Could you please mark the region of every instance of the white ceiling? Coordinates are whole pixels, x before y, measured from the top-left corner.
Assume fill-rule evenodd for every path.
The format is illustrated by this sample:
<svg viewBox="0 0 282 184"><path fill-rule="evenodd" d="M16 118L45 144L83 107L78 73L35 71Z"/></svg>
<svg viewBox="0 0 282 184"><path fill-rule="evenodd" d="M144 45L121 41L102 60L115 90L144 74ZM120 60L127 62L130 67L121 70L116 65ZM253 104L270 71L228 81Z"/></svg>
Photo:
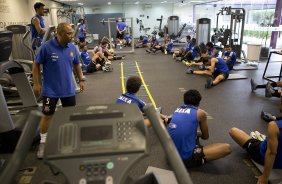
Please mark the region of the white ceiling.
<svg viewBox="0 0 282 184"><path fill-rule="evenodd" d="M109 1L112 5L121 4L136 4L137 6L137 2L140 4L166 4L185 3L197 3L210 2L215 0L55 0L58 2L62 2L62 3L74 6L78 6L79 4L77 3L83 3L83 7L91 7L99 5L107 5Z"/></svg>

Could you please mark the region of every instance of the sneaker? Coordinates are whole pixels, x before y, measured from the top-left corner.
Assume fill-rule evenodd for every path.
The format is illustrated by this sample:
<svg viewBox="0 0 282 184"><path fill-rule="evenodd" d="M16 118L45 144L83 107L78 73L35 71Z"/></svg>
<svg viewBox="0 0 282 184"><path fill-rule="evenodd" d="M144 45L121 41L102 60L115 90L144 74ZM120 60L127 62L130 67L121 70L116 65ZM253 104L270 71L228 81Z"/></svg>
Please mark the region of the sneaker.
<svg viewBox="0 0 282 184"><path fill-rule="evenodd" d="M213 79L212 78L208 78L206 81L205 88L211 88L212 86Z"/></svg>
<svg viewBox="0 0 282 184"><path fill-rule="evenodd" d="M269 113L262 111L261 114L261 118L267 122L273 121L276 120L276 117Z"/></svg>
<svg viewBox="0 0 282 184"><path fill-rule="evenodd" d="M105 63L105 65L111 65L111 61L107 60Z"/></svg>
<svg viewBox="0 0 282 184"><path fill-rule="evenodd" d="M165 48L164 52L166 56L167 54L167 50Z"/></svg>
<svg viewBox="0 0 282 184"><path fill-rule="evenodd" d="M205 65L201 65L200 67L199 65L199 70L205 70L205 68L206 70Z"/></svg>
<svg viewBox="0 0 282 184"><path fill-rule="evenodd" d="M193 69L189 68L188 67L185 73L188 74L193 74Z"/></svg>
<svg viewBox="0 0 282 184"><path fill-rule="evenodd" d="M265 92L265 97L269 97L268 98L272 97L272 93L274 93L275 92L273 88L274 87L272 87L270 82L269 81L266 85Z"/></svg>
<svg viewBox="0 0 282 184"><path fill-rule="evenodd" d="M37 155L38 160L39 159L43 159L44 153L45 143L40 143L38 148Z"/></svg>
<svg viewBox="0 0 282 184"><path fill-rule="evenodd" d="M250 137L254 139L257 139L255 132L251 131L253 132L250 132Z"/></svg>
<svg viewBox="0 0 282 184"><path fill-rule="evenodd" d="M152 52L148 49L144 50L148 53L150 53Z"/></svg>
<svg viewBox="0 0 282 184"><path fill-rule="evenodd" d="M182 61L182 57L176 57L176 61Z"/></svg>
<svg viewBox="0 0 282 184"><path fill-rule="evenodd" d="M257 131L254 132L256 136L259 141L264 141L266 137L265 135Z"/></svg>
<svg viewBox="0 0 282 184"><path fill-rule="evenodd" d="M177 58L176 57L176 54L174 52L173 54L173 59Z"/></svg>
<svg viewBox="0 0 282 184"><path fill-rule="evenodd" d="M251 88L252 92L255 92L253 91L257 89L257 83L255 83L253 79L250 80L251 84Z"/></svg>

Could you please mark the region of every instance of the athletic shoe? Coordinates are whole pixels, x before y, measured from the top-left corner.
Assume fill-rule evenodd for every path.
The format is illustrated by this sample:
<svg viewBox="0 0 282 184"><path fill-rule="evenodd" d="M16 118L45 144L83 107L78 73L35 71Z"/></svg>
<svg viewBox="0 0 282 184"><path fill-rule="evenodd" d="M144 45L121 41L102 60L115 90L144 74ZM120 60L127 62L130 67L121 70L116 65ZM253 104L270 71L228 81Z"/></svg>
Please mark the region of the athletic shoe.
<svg viewBox="0 0 282 184"><path fill-rule="evenodd" d="M164 52L166 56L167 54L167 50L165 48Z"/></svg>
<svg viewBox="0 0 282 184"><path fill-rule="evenodd" d="M254 139L257 139L255 132L251 131L253 132L250 132L250 137Z"/></svg>
<svg viewBox="0 0 282 184"><path fill-rule="evenodd" d="M150 53L152 52L148 49L144 50L148 53Z"/></svg>
<svg viewBox="0 0 282 184"><path fill-rule="evenodd" d="M186 73L187 74L193 74L193 69L189 68L187 68Z"/></svg>
<svg viewBox="0 0 282 184"><path fill-rule="evenodd" d="M269 113L262 111L261 114L261 118L267 122L273 121L276 120L276 117Z"/></svg>
<svg viewBox="0 0 282 184"><path fill-rule="evenodd" d="M105 63L105 65L111 65L111 61L109 60L108 59Z"/></svg>
<svg viewBox="0 0 282 184"><path fill-rule="evenodd" d="M212 87L212 85L213 79L209 77L210 78L207 78L205 86L206 89L207 87L207 89Z"/></svg>
<svg viewBox="0 0 282 184"><path fill-rule="evenodd" d="M45 143L40 143L38 148L37 155L38 160L39 159L43 159L44 153Z"/></svg>
<svg viewBox="0 0 282 184"><path fill-rule="evenodd" d="M257 83L255 83L253 79L250 80L251 84L251 88L252 92L255 92L253 91L257 89Z"/></svg>
<svg viewBox="0 0 282 184"><path fill-rule="evenodd" d="M205 65L201 65L200 67L199 65L199 70L205 70Z"/></svg>
<svg viewBox="0 0 282 184"><path fill-rule="evenodd" d="M272 93L274 93L275 92L273 88L274 87L272 87L270 82L269 81L266 85L265 92L265 97L269 97L268 98L272 97Z"/></svg>
<svg viewBox="0 0 282 184"><path fill-rule="evenodd" d="M173 54L173 59L177 58L176 57L176 54L174 52Z"/></svg>
<svg viewBox="0 0 282 184"><path fill-rule="evenodd" d="M257 131L254 132L256 136L259 141L264 141L266 137L265 135Z"/></svg>

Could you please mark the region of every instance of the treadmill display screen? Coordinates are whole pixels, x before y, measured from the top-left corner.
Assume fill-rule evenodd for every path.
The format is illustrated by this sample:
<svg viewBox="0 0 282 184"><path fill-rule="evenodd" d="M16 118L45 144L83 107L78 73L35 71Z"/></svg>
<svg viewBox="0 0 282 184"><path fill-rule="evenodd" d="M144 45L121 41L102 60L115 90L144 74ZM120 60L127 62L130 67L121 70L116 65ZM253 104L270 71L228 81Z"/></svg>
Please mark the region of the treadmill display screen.
<svg viewBox="0 0 282 184"><path fill-rule="evenodd" d="M81 141L100 141L109 139L113 139L113 127L111 126L93 126L91 127L82 127L80 133Z"/></svg>

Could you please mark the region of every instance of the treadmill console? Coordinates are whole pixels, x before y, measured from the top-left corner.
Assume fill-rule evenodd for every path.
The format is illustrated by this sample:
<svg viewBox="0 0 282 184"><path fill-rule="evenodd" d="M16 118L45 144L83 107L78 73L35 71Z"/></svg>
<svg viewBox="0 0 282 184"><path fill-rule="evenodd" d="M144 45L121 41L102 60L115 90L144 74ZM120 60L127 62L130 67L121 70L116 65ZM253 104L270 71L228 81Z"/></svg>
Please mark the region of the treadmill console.
<svg viewBox="0 0 282 184"><path fill-rule="evenodd" d="M99 105L63 108L56 111L48 131L48 135L46 143L44 159L47 164L57 168L66 176L68 183L85 184L121 184L125 182L127 170L139 159L148 153L147 142L147 129L145 126L143 117L140 111L135 105L129 104L113 104L111 105Z"/></svg>

